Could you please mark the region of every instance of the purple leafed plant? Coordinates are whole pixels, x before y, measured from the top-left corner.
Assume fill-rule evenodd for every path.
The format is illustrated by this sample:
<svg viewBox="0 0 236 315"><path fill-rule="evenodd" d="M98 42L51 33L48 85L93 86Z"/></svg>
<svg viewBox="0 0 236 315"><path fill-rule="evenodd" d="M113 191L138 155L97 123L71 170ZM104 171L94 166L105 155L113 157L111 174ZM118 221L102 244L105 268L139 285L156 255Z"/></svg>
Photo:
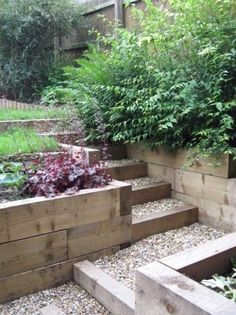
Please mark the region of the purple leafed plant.
<svg viewBox="0 0 236 315"><path fill-rule="evenodd" d="M32 165L24 171L29 175L23 192L31 196L41 196L52 197L61 193L72 194L77 192L81 189L101 187L107 185L111 180L110 176L99 163L92 166L89 166L86 160L83 152L74 158L70 152L63 152L59 155L46 154L42 160L35 160Z"/></svg>

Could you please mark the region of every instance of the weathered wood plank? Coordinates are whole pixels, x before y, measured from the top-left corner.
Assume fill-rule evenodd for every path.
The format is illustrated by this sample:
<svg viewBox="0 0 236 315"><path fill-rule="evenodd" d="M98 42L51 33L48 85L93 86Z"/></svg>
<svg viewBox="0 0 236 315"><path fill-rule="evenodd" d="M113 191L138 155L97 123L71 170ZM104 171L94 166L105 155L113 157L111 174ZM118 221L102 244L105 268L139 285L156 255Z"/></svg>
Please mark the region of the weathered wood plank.
<svg viewBox="0 0 236 315"><path fill-rule="evenodd" d="M132 231L132 240L135 241L142 239L154 234L166 232L166 231L183 227L194 223L198 221L198 211L197 207L191 206L185 206L178 208L159 213L151 213L137 218L133 218Z"/></svg>
<svg viewBox="0 0 236 315"><path fill-rule="evenodd" d="M151 177L159 177L165 181L171 184L172 189L174 188L175 180L175 170L174 168L160 165L151 163L148 163L148 176Z"/></svg>
<svg viewBox="0 0 236 315"><path fill-rule="evenodd" d="M136 296L135 315L167 315L171 314L182 315L188 314L195 315L236 315L236 304L219 294L207 288L191 279L160 263L156 262L139 269L136 273Z"/></svg>
<svg viewBox="0 0 236 315"><path fill-rule="evenodd" d="M131 223L132 219L131 214L127 216L117 217L112 219L72 228L68 230L68 254L69 258L71 258L91 253L102 249L129 242L131 241Z"/></svg>
<svg viewBox="0 0 236 315"><path fill-rule="evenodd" d="M82 190L77 195L67 196L64 195L49 199L43 198L35 198L11 202L0 204L0 209L1 217L5 222L1 223L0 238L0 243L20 239L64 229L70 228L71 227L110 219L111 218L120 215L120 200L119 189L110 185L103 188Z"/></svg>
<svg viewBox="0 0 236 315"><path fill-rule="evenodd" d="M52 265L37 269L31 270L27 272L16 274L17 275L1 278L0 279L0 288L5 288L0 290L0 303L4 303L28 294L34 293L48 288L61 285L73 279L73 273L72 266L77 262L83 260L95 260L102 256L112 254L119 250L119 247L113 247L115 248L106 249L95 253L65 261Z"/></svg>
<svg viewBox="0 0 236 315"><path fill-rule="evenodd" d="M51 304L47 306L42 308L41 310L40 308L40 311L41 315L62 315L64 314L55 304Z"/></svg>
<svg viewBox="0 0 236 315"><path fill-rule="evenodd" d="M60 146L64 149L69 150L75 157L79 155L80 156L82 151L83 152L84 152L86 159L87 163L91 166L92 166L100 161L101 159L99 150L94 148L77 146L76 145L70 146L72 145L68 144L61 143Z"/></svg>
<svg viewBox="0 0 236 315"><path fill-rule="evenodd" d="M187 157L189 155L188 151L184 150L177 152L169 152L161 148L157 150L151 150L147 148L144 144L127 144L127 154L129 158L133 158L140 159L144 161L149 163L161 165L178 169L182 168L188 162ZM214 160L210 158L204 159L200 159L191 167L187 167L188 170L199 173L208 174L225 178L234 177L236 174L232 171L236 171L234 166L233 168L231 164L236 162L232 160L229 155L222 155L222 158L218 162L222 165L219 167L214 167Z"/></svg>
<svg viewBox="0 0 236 315"><path fill-rule="evenodd" d="M88 261L83 261L83 262L75 264L73 269L74 271L74 280L94 297L109 310L112 314L117 315L133 315L134 311L135 299L134 292L129 289L121 283L120 283ZM144 315L145 313L141 314Z"/></svg>
<svg viewBox="0 0 236 315"><path fill-rule="evenodd" d="M161 182L161 183L147 185L143 186L133 187L132 194L133 201L133 205L146 203L149 202L158 200L166 198L169 198L171 194L171 186L170 184L165 182Z"/></svg>
<svg viewBox="0 0 236 315"><path fill-rule="evenodd" d="M125 182L114 180L112 182L112 185L118 188L119 188L120 194L120 215L122 216L131 214L132 210L132 185Z"/></svg>
<svg viewBox="0 0 236 315"><path fill-rule="evenodd" d="M110 174L113 179L120 180L125 180L134 178L143 177L147 176L147 164L142 162L137 163L128 165L124 165L115 167L107 168L108 173Z"/></svg>
<svg viewBox="0 0 236 315"><path fill-rule="evenodd" d="M159 260L164 264L178 271L187 275L193 279L197 281L211 277L214 273L223 274L227 274L231 269L231 258L236 258L236 232L235 232L211 241L209 241L206 243L202 244L195 248L189 249L181 253L170 256Z"/></svg>
<svg viewBox="0 0 236 315"><path fill-rule="evenodd" d="M44 266L56 263L67 259L67 235L66 231L61 231L52 233L16 241L6 243L0 245L0 277L4 277Z"/></svg>

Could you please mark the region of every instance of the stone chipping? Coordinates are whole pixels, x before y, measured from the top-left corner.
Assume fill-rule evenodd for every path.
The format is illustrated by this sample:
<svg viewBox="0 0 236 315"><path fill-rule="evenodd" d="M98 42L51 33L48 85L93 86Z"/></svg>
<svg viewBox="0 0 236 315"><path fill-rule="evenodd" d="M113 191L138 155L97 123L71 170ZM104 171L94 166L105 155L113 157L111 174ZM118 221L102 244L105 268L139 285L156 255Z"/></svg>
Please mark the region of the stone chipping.
<svg viewBox="0 0 236 315"><path fill-rule="evenodd" d="M198 245L207 241L223 236L224 232L196 223L187 227L151 236L145 239L133 244L129 247L120 251L113 255L100 258L94 264L131 289L134 289L135 270L140 267L156 260ZM41 315L39 309L54 302L58 308L63 311L65 315L109 315L109 312L99 303L81 288L72 282L70 282L59 287L46 290L26 296L6 304L0 305L0 315Z"/></svg>

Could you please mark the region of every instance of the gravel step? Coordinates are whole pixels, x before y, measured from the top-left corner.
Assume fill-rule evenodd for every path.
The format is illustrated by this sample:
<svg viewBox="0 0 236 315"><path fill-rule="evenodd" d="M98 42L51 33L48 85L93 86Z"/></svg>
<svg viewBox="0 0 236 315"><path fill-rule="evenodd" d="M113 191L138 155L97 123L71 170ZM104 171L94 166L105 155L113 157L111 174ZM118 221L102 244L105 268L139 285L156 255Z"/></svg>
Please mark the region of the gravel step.
<svg viewBox="0 0 236 315"><path fill-rule="evenodd" d="M98 268L92 263L88 261L83 261L74 265L73 268L74 280L82 287L101 303L114 315L118 315L122 314L129 315L134 315L135 297L134 292Z"/></svg>
<svg viewBox="0 0 236 315"><path fill-rule="evenodd" d="M125 180L125 182L131 184L133 188L137 187L149 185L155 184L163 182L163 181L160 177L156 177L140 176L135 177L137 178L132 178Z"/></svg>
<svg viewBox="0 0 236 315"><path fill-rule="evenodd" d="M105 256L96 261L95 265L132 290L134 289L134 282L135 270L142 266L157 260L182 251L186 249L195 247L202 243L221 237L225 233L197 223L186 227L151 236L141 241L135 243L129 247L118 252L111 256ZM6 304L0 305L0 315L40 315L40 309L43 307L53 303L66 315L110 315L109 311L84 290L73 282L70 282L61 286L43 291L23 297L19 299Z"/></svg>
<svg viewBox="0 0 236 315"><path fill-rule="evenodd" d="M143 239L147 237L158 233L162 233L167 231L184 227L192 224L198 222L198 208L194 206L188 205L180 207L175 209L175 208L164 211L166 212L161 212L146 214L139 217L133 218L132 227L132 240L135 241Z"/></svg>
<svg viewBox="0 0 236 315"><path fill-rule="evenodd" d="M132 193L133 205L142 204L168 198L170 198L171 194L171 184L167 183L163 181L164 182L150 184L141 186L138 186L132 187Z"/></svg>
<svg viewBox="0 0 236 315"><path fill-rule="evenodd" d="M135 162L131 164L114 166L107 168L108 172L111 176L113 179L120 180L126 180L132 178L140 177L142 178L146 176L147 174L147 163L141 162Z"/></svg>
<svg viewBox="0 0 236 315"><path fill-rule="evenodd" d="M166 198L164 199L163 199L155 201L142 204L138 204L133 206L132 209L132 214L133 218L137 218L142 216L144 215L148 215L152 213L157 213L164 212L168 210L176 209L182 207L186 205L186 203L182 201L175 199Z"/></svg>
<svg viewBox="0 0 236 315"><path fill-rule="evenodd" d="M187 249L195 247L209 240L212 240L220 237L224 235L224 232L196 223L189 226L174 230L169 231L151 236L135 243L129 247L118 252L110 257L106 256L101 258L95 262L95 265L112 276L114 278L122 283L132 290L134 290L135 271L140 267L155 261L173 254L178 253Z"/></svg>

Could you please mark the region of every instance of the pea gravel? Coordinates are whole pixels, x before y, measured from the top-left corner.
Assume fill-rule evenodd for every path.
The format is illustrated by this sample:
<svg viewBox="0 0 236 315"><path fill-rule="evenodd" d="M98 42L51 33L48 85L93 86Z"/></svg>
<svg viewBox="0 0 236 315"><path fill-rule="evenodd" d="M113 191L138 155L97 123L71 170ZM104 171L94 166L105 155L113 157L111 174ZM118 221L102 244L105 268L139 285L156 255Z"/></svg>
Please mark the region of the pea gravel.
<svg viewBox="0 0 236 315"><path fill-rule="evenodd" d="M203 225L196 223L195 224L179 229L151 236L134 244L130 247L118 252L110 257L109 256L103 257L96 261L95 264L113 277L124 284L131 289L134 289L135 270L140 267L162 258L185 250L196 246L209 240L212 240L221 237L225 233Z"/></svg>
<svg viewBox="0 0 236 315"><path fill-rule="evenodd" d="M146 214L153 213L164 212L171 209L175 209L185 205L186 204L182 201L181 201L174 199L162 199L162 200L136 205L132 207L132 216L136 218L142 216Z"/></svg>
<svg viewBox="0 0 236 315"><path fill-rule="evenodd" d="M42 291L38 293L25 296L19 299L6 304L0 305L0 315L41 315L40 309L50 304L55 303L58 308L66 315L109 315L110 313L99 303L84 290L74 283L70 282L58 287Z"/></svg>
<svg viewBox="0 0 236 315"><path fill-rule="evenodd" d="M177 253L205 242L222 236L223 232L214 229L200 224L193 224L193 225L176 230L169 231L165 233L155 235L135 243L130 247L120 251L111 256L105 256L96 261L95 264L116 279L125 284L128 288L134 289L134 282L135 270L140 267L156 260L172 254ZM0 305L0 315L41 315L39 310L43 307L53 303L66 315L109 315L108 311L85 291L74 283L70 282L59 287L46 290L26 296L6 304Z"/></svg>
<svg viewBox="0 0 236 315"><path fill-rule="evenodd" d="M120 160L109 160L105 161L105 166L108 167L113 167L122 166L134 164L140 162L139 160L133 159L122 159Z"/></svg>
<svg viewBox="0 0 236 315"><path fill-rule="evenodd" d="M128 179L130 180L125 180L125 182L130 184L135 187L139 186L143 186L153 184L159 183L163 181L161 178L157 177L138 177L140 178Z"/></svg>

